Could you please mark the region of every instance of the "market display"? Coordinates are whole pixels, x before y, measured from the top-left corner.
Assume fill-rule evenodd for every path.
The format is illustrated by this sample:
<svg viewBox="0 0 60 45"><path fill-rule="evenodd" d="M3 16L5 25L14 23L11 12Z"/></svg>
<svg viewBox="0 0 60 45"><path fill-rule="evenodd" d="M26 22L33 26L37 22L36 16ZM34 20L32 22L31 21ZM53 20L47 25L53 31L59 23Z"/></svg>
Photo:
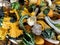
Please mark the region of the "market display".
<svg viewBox="0 0 60 45"><path fill-rule="evenodd" d="M52 44L50 45L55 44L59 44L60 42L60 0L0 0L0 40L3 40L1 41L5 40L7 43L5 44L10 45L12 45L7 42L11 41L10 42L15 44L18 45L45 45L45 41L49 42L50 43ZM49 45L48 42L47 45Z"/></svg>

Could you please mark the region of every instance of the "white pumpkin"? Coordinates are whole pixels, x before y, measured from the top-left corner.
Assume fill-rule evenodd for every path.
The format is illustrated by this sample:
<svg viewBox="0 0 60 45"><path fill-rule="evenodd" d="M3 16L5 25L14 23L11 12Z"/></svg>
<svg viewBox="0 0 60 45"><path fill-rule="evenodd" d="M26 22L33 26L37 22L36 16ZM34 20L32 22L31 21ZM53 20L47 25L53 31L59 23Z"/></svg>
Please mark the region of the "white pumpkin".
<svg viewBox="0 0 60 45"><path fill-rule="evenodd" d="M33 16L27 19L27 21L28 25L33 26L36 22L36 18L37 17Z"/></svg>

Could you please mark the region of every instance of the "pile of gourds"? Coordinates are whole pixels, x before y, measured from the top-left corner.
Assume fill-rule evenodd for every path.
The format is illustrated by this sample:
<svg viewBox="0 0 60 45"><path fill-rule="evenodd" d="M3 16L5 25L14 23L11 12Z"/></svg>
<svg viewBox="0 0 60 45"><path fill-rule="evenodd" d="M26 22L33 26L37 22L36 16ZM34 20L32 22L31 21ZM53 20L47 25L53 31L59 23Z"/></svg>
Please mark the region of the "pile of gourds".
<svg viewBox="0 0 60 45"><path fill-rule="evenodd" d="M58 0L53 0L55 1L51 0L13 0L15 1L11 0L10 1L4 0L6 1L2 0L0 2L1 2L0 5L1 5L0 8L0 40L7 40L8 39L12 42L18 45L44 45L45 41L45 40L51 43L55 44L59 44L60 40L60 1Z"/></svg>

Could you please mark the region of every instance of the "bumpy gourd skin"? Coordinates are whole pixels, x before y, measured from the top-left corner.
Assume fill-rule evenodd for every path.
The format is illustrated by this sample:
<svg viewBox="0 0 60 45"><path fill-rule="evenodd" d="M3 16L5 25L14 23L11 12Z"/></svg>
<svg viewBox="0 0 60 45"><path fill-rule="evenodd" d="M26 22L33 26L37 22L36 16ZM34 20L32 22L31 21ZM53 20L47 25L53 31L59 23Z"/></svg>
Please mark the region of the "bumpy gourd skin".
<svg viewBox="0 0 60 45"><path fill-rule="evenodd" d="M10 20L11 20L11 17L7 16L8 17L4 17L3 22L2 28L7 30L7 34L11 37L16 38L21 35L23 35L23 30L20 30L18 24L19 24L18 21L19 17L17 15L18 15L16 11L14 10L15 11L11 11L12 14L12 12L16 14L17 19L13 24Z"/></svg>
<svg viewBox="0 0 60 45"><path fill-rule="evenodd" d="M8 12L5 12L5 17L4 16L3 23L2 24L4 24L2 26L3 29L7 30L5 31L6 35L4 34L5 36L4 36L4 39L5 39L6 35L9 35L10 37L16 38L19 37L20 35L23 35L23 30L20 30L18 25L19 25L19 19L21 18L19 17L18 12L15 9L10 10L10 13L14 14L15 13L15 15L17 18L16 21L14 22L13 23L10 21L11 20L11 17L10 17ZM23 15L28 13L28 10L25 7L24 10L22 11L22 13L21 13ZM26 22L26 21L23 21ZM7 31L7 33L6 32ZM25 20L25 19L24 20ZM3 37L2 38L3 38ZM3 40L3 39L2 40Z"/></svg>
<svg viewBox="0 0 60 45"><path fill-rule="evenodd" d="M18 28L17 23L17 22L13 24L11 24L11 28L9 32L11 32L7 35L9 35L14 38L15 38L23 34L23 31Z"/></svg>
<svg viewBox="0 0 60 45"><path fill-rule="evenodd" d="M5 38L7 34L7 30L2 28L0 28L0 40L5 40Z"/></svg>

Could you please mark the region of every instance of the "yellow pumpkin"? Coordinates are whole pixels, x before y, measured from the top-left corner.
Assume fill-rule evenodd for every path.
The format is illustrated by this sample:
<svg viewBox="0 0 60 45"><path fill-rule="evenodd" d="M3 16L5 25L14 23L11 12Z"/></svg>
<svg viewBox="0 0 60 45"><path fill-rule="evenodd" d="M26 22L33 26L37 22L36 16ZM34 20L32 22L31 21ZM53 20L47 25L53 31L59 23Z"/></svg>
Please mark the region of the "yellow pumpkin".
<svg viewBox="0 0 60 45"><path fill-rule="evenodd" d="M41 45L44 44L44 39L43 38L39 36L35 36L35 42L37 45Z"/></svg>

